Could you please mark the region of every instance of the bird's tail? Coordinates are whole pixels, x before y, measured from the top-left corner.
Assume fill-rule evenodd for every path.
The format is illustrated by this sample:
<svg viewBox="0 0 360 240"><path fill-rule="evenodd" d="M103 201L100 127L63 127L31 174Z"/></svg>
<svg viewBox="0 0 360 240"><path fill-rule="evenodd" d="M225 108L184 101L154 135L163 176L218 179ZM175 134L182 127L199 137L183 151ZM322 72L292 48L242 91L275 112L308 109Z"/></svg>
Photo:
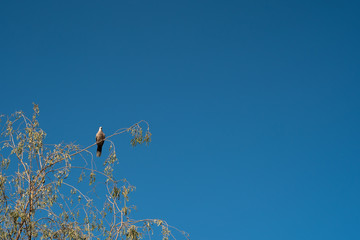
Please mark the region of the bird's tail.
<svg viewBox="0 0 360 240"><path fill-rule="evenodd" d="M102 148L102 146L98 146L97 149L97 151L96 156L99 157L101 156Z"/></svg>

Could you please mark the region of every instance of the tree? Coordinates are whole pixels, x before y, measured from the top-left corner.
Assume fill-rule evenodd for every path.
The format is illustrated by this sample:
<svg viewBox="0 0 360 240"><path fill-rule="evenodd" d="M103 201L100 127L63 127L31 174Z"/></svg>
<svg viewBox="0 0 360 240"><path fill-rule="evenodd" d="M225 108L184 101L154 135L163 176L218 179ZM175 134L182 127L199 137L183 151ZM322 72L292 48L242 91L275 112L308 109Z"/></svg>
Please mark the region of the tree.
<svg viewBox="0 0 360 240"><path fill-rule="evenodd" d="M62 144L50 145L45 142L46 134L39 126L38 117L40 108L34 103L32 119L27 118L23 112L19 111L10 116L0 118L2 126L0 155L1 159L0 174L0 239L124 239L135 240L148 237L160 231L163 239L175 238L171 231L172 227L162 220L158 219L147 219L135 220L130 217L131 210L136 207L129 205L129 195L135 188L125 179L117 180L113 173L115 165L118 161L114 145L109 138L121 134L130 133L132 147L141 144L149 144L151 140L151 135L147 121L141 121L127 128L120 129L106 139L110 144L110 152L103 165L103 170L95 169L92 153L87 150L96 144L95 143L85 148L72 144ZM106 186L106 193L104 197L97 196L98 184ZM189 236L184 232L180 231L187 240Z"/></svg>

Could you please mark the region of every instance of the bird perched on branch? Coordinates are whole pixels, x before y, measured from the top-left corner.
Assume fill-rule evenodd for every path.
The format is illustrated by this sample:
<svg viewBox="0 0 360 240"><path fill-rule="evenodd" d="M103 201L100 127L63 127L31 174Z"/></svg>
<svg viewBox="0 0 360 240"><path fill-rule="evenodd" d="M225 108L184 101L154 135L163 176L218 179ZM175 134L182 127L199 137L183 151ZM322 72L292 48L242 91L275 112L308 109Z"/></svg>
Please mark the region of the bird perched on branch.
<svg viewBox="0 0 360 240"><path fill-rule="evenodd" d="M102 148L103 145L105 140L105 135L103 131L102 132L102 127L99 127L99 130L96 135L97 151L96 156L99 157L101 156Z"/></svg>

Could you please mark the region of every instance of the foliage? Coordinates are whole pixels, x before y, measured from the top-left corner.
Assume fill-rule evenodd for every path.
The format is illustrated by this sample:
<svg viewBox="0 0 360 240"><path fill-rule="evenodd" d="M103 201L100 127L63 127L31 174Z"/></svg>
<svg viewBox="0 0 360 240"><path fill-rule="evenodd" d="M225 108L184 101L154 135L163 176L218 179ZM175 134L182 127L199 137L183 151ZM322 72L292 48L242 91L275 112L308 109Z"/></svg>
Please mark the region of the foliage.
<svg viewBox="0 0 360 240"><path fill-rule="evenodd" d="M118 161L114 144L108 139L114 136L125 133L131 133L131 146L151 142L151 134L147 122L141 121L128 128L120 129L106 139L110 144L110 153L104 162L103 170L97 170L91 153L87 150L96 144L95 143L83 149L73 144L61 144L51 145L45 143L46 134L39 126L38 117L40 108L34 103L34 112L31 119L27 118L23 112L18 112L8 117L1 116L2 124L0 159L0 239L117 239L136 240L153 235L153 229L159 227L161 231L162 239L174 238L168 224L164 221L156 219L149 219L135 220L130 217L131 210L135 207L129 204L129 195L136 188L128 183L126 179L116 180L113 173L115 165ZM98 185L105 186L107 193L104 197L99 197L97 193ZM185 238L188 238L186 233L182 232ZM103 201L100 205L96 201ZM147 127L144 132L143 125Z"/></svg>

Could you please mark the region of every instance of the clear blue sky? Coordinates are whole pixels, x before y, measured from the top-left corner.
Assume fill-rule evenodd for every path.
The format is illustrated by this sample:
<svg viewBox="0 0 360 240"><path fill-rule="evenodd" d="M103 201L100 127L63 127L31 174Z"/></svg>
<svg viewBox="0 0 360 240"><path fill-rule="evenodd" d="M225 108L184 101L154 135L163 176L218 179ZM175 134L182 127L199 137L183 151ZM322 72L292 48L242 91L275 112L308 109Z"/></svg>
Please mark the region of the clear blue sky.
<svg viewBox="0 0 360 240"><path fill-rule="evenodd" d="M0 70L1 92L0 113L9 114L20 109L31 114L32 102L38 103L41 111L40 122L46 132L50 143L75 142L84 146L92 144L99 125L103 126L107 134L142 119L147 120L152 126L153 141L149 147L131 148L126 136L114 138L121 161L117 172L137 187L133 199L138 207L137 216L164 218L171 224L189 232L192 239L217 240L221 239L278 240L360 239L360 160L359 156L360 88L360 1L196 1L2 1L0 5Z"/></svg>

